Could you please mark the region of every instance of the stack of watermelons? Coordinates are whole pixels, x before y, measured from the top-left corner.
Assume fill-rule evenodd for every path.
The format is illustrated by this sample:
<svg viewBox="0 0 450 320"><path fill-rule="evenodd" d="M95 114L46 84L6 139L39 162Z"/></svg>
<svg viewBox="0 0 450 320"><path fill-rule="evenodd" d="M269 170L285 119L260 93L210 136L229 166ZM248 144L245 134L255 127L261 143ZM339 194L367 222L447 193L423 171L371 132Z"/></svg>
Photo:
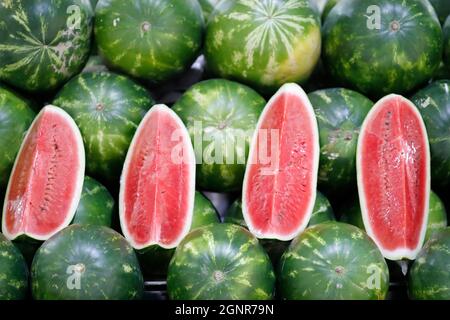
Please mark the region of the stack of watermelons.
<svg viewBox="0 0 450 320"><path fill-rule="evenodd" d="M0 237L0 299L146 299L145 282L166 280L169 299L399 299L450 299L450 231L446 209L450 206L450 1L446 0L63 0L0 1L0 195L2 226Z"/></svg>

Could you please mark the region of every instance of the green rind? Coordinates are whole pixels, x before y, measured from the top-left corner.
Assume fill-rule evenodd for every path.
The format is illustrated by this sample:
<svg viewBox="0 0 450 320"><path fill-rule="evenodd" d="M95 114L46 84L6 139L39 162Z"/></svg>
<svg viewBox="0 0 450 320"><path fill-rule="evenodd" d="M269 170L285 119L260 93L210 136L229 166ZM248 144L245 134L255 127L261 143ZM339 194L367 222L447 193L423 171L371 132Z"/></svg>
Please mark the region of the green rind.
<svg viewBox="0 0 450 320"><path fill-rule="evenodd" d="M7 89L0 84L0 190L6 189L9 178L17 153L19 150L26 131L31 124L35 116L34 112L27 101L18 96L13 92Z"/></svg>
<svg viewBox="0 0 450 320"><path fill-rule="evenodd" d="M278 274L279 294L282 299L295 300L376 300L385 299L389 288L389 275L388 268L384 259L374 242L360 229L350 225L336 222L329 222L314 226L308 229L291 243L289 249L285 252L280 261Z"/></svg>
<svg viewBox="0 0 450 320"><path fill-rule="evenodd" d="M28 291L28 269L24 259L19 250L8 240L0 232L0 300L22 300L26 299Z"/></svg>
<svg viewBox="0 0 450 320"><path fill-rule="evenodd" d="M107 189L102 184L91 178L86 176L84 180L82 195L74 218L71 224L94 225L111 227L115 203L114 199Z"/></svg>
<svg viewBox="0 0 450 320"><path fill-rule="evenodd" d="M76 74L80 72L88 57L90 49L93 18L93 14L91 6L87 0L10 0L0 2L0 80L18 88L31 92L40 92L53 90L57 88Z"/></svg>
<svg viewBox="0 0 450 320"><path fill-rule="evenodd" d="M138 261L133 249L121 235L109 228L90 225L71 225L44 243L38 251L33 261L31 273L33 298L40 300L121 300L138 299L142 297L144 284ZM83 272L78 273L72 269L82 264L85 268ZM81 279L78 287L76 278Z"/></svg>
<svg viewBox="0 0 450 320"><path fill-rule="evenodd" d="M441 23L442 24L444 24L446 20L446 19L450 14L450 5L448 1L449 0L429 0L436 12Z"/></svg>
<svg viewBox="0 0 450 320"><path fill-rule="evenodd" d="M172 109L179 115L187 127L194 145L197 161L197 186L202 190L225 192L237 191L241 190L245 169L245 163L248 155L250 142L258 120L266 101L257 93L249 87L227 80L213 79L198 83L191 87L179 100ZM212 150L218 153L217 159L214 158L215 154ZM246 143L237 143L238 140Z"/></svg>
<svg viewBox="0 0 450 320"><path fill-rule="evenodd" d="M126 155L133 136L140 122L146 113L155 102L146 89L128 78L123 76L105 72L81 73L62 88L52 103L59 106L71 115L79 127L85 144L87 173L102 182L110 184L118 182Z"/></svg>
<svg viewBox="0 0 450 320"><path fill-rule="evenodd" d="M274 293L275 279L273 269L268 256L259 244L257 239L245 229L239 226L231 224L216 224L196 229L189 233L178 247L170 264L167 281L168 294L171 299L178 300L267 300L272 298Z"/></svg>
<svg viewBox="0 0 450 320"><path fill-rule="evenodd" d="M149 80L154 83L159 83L167 80L187 69L196 58L202 45L202 40L204 23L200 5L196 0L145 0L139 1L105 0L98 3L96 9L95 35L98 46L99 52L112 67L135 77ZM143 26L147 23L147 27Z"/></svg>
<svg viewBox="0 0 450 320"><path fill-rule="evenodd" d="M319 128L321 152L318 180L319 188L328 194L334 194L343 193L356 186L356 151L359 133L363 122L368 113L373 106L373 102L364 96L354 91L342 88L333 88L312 92L308 96L314 108Z"/></svg>
<svg viewBox="0 0 450 320"><path fill-rule="evenodd" d="M433 9L427 0L345 0L337 3L324 22L323 31L324 50L323 55L326 64L332 76L344 87L351 87L370 96L379 97L394 92L398 94L405 94L432 78L441 61L442 55L442 32L441 27ZM368 8L373 8L377 6L380 10L380 29L374 22L374 12L367 13ZM396 20L399 24L399 31L392 31L391 24Z"/></svg>
<svg viewBox="0 0 450 320"><path fill-rule="evenodd" d="M446 189L450 184L450 133L448 129L450 126L450 80L441 80L431 84L414 95L411 100L418 108L421 114L426 127L430 143L431 159L431 176L433 185L440 189Z"/></svg>
<svg viewBox="0 0 450 320"><path fill-rule="evenodd" d="M408 280L408 294L411 299L424 300L450 300L450 228L446 228L434 236L431 240L427 242L410 269Z"/></svg>
<svg viewBox="0 0 450 320"><path fill-rule="evenodd" d="M317 8L313 7L308 0L233 0L220 5L207 25L205 45L205 55L209 70L220 77L232 79L249 85L261 92L272 94L284 83L295 82L304 82L309 78L320 56L321 42L320 19Z"/></svg>

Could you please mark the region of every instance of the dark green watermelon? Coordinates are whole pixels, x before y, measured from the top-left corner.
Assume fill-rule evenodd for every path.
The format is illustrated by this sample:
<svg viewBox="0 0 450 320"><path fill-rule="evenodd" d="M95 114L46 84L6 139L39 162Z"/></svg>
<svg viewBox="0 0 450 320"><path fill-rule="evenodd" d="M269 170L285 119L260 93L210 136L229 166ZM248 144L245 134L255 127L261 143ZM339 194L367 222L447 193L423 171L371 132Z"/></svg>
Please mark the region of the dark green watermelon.
<svg viewBox="0 0 450 320"><path fill-rule="evenodd" d="M128 148L138 125L146 113L155 102L146 89L126 77L107 72L81 73L62 88L52 103L62 108L72 116L79 127L85 144L87 173L102 182L116 185L119 179Z"/></svg>
<svg viewBox="0 0 450 320"><path fill-rule="evenodd" d="M0 300L22 300L27 297L28 289L28 269L24 259L19 250L8 240L0 232Z"/></svg>
<svg viewBox="0 0 450 320"><path fill-rule="evenodd" d="M167 284L169 298L177 300L199 300L203 299L214 300L265 300L273 298L275 283L275 276L269 258L256 238L245 229L238 225L226 224L214 224L196 229L187 235L178 247L169 266Z"/></svg>
<svg viewBox="0 0 450 320"><path fill-rule="evenodd" d="M324 21L327 17L329 13L333 8L340 0L327 0L327 1L323 10L322 15L322 20Z"/></svg>
<svg viewBox="0 0 450 320"><path fill-rule="evenodd" d="M93 20L93 14L91 6L87 0L15 0L13 1L3 1L0 7L0 64L0 80L23 90L34 92L40 92L54 90L81 71L89 55Z"/></svg>
<svg viewBox="0 0 450 320"><path fill-rule="evenodd" d="M26 131L35 117L35 114L27 101L18 96L13 92L0 85L0 190L5 189L8 182L11 170L13 166L16 155L20 147Z"/></svg>
<svg viewBox="0 0 450 320"><path fill-rule="evenodd" d="M279 266L278 274L279 294L282 299L294 300L354 300L360 300L385 299L389 288L389 275L386 263L375 243L360 229L347 224L335 222L328 222L311 227L294 240L282 257Z"/></svg>
<svg viewBox="0 0 450 320"><path fill-rule="evenodd" d="M447 68L447 70L450 74L450 16L449 16L446 21L443 29L444 35L444 64Z"/></svg>
<svg viewBox="0 0 450 320"><path fill-rule="evenodd" d="M97 3L96 12L95 35L99 52L112 67L135 77L149 80L153 83L158 83L169 79L187 69L197 57L201 48L204 23L200 5L196 0L167 0L163 1L157 0L135 1L111 0Z"/></svg>
<svg viewBox="0 0 450 320"><path fill-rule="evenodd" d="M324 45L323 56L326 64L331 74L342 86L355 88L359 91L370 96L379 97L394 92L400 94L406 93L427 82L435 74L442 57L442 30L433 8L427 0L340 0L324 21L323 36Z"/></svg>
<svg viewBox="0 0 450 320"><path fill-rule="evenodd" d="M408 280L408 294L411 299L430 300L450 300L450 228L447 228L434 235L431 240L427 242L410 269Z"/></svg>
<svg viewBox="0 0 450 320"><path fill-rule="evenodd" d="M138 252L137 253L144 275L154 278L165 278L169 263L176 249L166 249L155 245ZM211 224L220 222L218 213L209 199L199 192L197 191L195 195L194 212L192 221L191 230Z"/></svg>
<svg viewBox="0 0 450 320"><path fill-rule="evenodd" d="M45 242L38 251L33 261L31 273L31 279L33 298L40 300L119 300L138 299L142 297L144 286L143 280L138 261L133 249L121 235L109 228L91 225L71 225Z"/></svg>
<svg viewBox="0 0 450 320"><path fill-rule="evenodd" d="M261 112L265 105L265 100L257 93L248 87L235 82L214 79L201 82L194 85L183 95L173 108L187 126L193 142L198 164L197 169L197 185L202 190L224 192L237 191L241 189L245 170L245 165L251 139Z"/></svg>
<svg viewBox="0 0 450 320"><path fill-rule="evenodd" d="M357 92L342 88L334 88L316 91L308 95L309 98L315 110L319 128L321 151L320 164L318 180L319 188L328 194L344 193L356 185L356 151L359 133L363 121L373 105L372 101Z"/></svg>
<svg viewBox="0 0 450 320"><path fill-rule="evenodd" d="M311 5L310 0L234 0L221 3L208 23L206 32L205 49L205 55L209 69L213 74L245 83L262 92L270 94L275 92L282 85L289 82L305 82L311 74L320 56L321 44L320 17L316 6Z"/></svg>
<svg viewBox="0 0 450 320"><path fill-rule="evenodd" d="M448 0L429 0L436 12L441 23L442 24L444 24L446 19L450 14L450 4Z"/></svg>
<svg viewBox="0 0 450 320"><path fill-rule="evenodd" d="M79 204L72 224L82 224L97 225L111 228L115 202L114 199L107 189L101 184L92 178L86 176L84 180L83 190Z"/></svg>
<svg viewBox="0 0 450 320"><path fill-rule="evenodd" d="M418 108L422 116L426 126L430 143L431 159L431 166L432 184L440 189L444 189L450 186L450 134L449 130L450 124L450 80L442 80L433 83L421 90L416 94L411 99Z"/></svg>

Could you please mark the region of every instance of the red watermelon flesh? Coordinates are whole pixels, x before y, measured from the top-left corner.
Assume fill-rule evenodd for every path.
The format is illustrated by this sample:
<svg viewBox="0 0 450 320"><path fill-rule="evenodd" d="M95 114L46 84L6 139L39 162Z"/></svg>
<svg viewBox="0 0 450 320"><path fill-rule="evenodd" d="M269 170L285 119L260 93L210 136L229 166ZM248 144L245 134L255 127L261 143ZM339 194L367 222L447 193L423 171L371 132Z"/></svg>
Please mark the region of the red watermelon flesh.
<svg viewBox="0 0 450 320"><path fill-rule="evenodd" d="M167 249L176 247L191 227L195 193L195 157L188 131L180 119L171 109L164 105L153 106L142 121L134 137L126 158L122 175L120 194L120 219L123 233L135 249L142 249L155 244Z"/></svg>
<svg viewBox="0 0 450 320"><path fill-rule="evenodd" d="M429 144L426 129L422 119L417 109L412 102L399 95L389 95L378 102L368 115L362 127L359 139L357 157L358 185L364 224L367 232L375 241L385 257L392 260L409 259L415 259L423 244L427 224L430 187L430 159Z"/></svg>
<svg viewBox="0 0 450 320"><path fill-rule="evenodd" d="M249 159L244 180L243 193L243 214L250 231L259 238L276 239L286 241L291 240L307 227L315 202L320 149L318 127L314 112L310 102L304 91L297 84L285 84L268 103L260 117L250 150Z"/></svg>
<svg viewBox="0 0 450 320"><path fill-rule="evenodd" d="M80 132L72 118L62 109L52 106L46 106L38 115L30 127L17 156L13 170L10 177L3 209L2 230L6 237L12 240L22 235L38 240L46 240L69 224L73 218L81 196L85 166L85 157L84 148Z"/></svg>

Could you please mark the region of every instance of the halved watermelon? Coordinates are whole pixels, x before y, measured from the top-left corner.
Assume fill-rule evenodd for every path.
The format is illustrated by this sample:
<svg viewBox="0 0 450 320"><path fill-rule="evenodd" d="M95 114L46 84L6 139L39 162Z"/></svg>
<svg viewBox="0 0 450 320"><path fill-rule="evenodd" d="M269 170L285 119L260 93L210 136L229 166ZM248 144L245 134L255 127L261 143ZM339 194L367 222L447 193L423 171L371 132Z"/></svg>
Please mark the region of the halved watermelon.
<svg viewBox="0 0 450 320"><path fill-rule="evenodd" d="M41 241L46 240L69 224L73 220L81 195L85 170L85 153L81 134L73 119L63 110L54 106L46 106L37 116L28 130L15 161L14 167L10 177L3 208L2 231L8 239L13 240L22 236Z"/></svg>
<svg viewBox="0 0 450 320"><path fill-rule="evenodd" d="M135 134L127 155L122 174L119 199L119 210L121 227L124 235L134 248L139 250L155 245L168 249L176 247L190 229L192 221L195 192L195 174L196 166L195 155L188 131L179 117L171 109L164 105L156 105L151 108L142 121Z"/></svg>
<svg viewBox="0 0 450 320"><path fill-rule="evenodd" d="M412 102L399 95L389 95L380 100L369 113L363 124L358 142L357 163L358 188L364 225L368 234L374 239L386 259L392 260L409 259L414 260L423 245L427 225L430 190L430 155L428 138L426 128L418 110Z"/></svg>
<svg viewBox="0 0 450 320"><path fill-rule="evenodd" d="M243 202L242 206L244 218L251 232L259 238L276 239L284 241L289 241L299 234L308 224L315 204L320 149L318 127L313 108L307 96L301 87L295 84L285 84L271 99L266 106L259 120L250 150L249 159L245 175L243 189Z"/></svg>

